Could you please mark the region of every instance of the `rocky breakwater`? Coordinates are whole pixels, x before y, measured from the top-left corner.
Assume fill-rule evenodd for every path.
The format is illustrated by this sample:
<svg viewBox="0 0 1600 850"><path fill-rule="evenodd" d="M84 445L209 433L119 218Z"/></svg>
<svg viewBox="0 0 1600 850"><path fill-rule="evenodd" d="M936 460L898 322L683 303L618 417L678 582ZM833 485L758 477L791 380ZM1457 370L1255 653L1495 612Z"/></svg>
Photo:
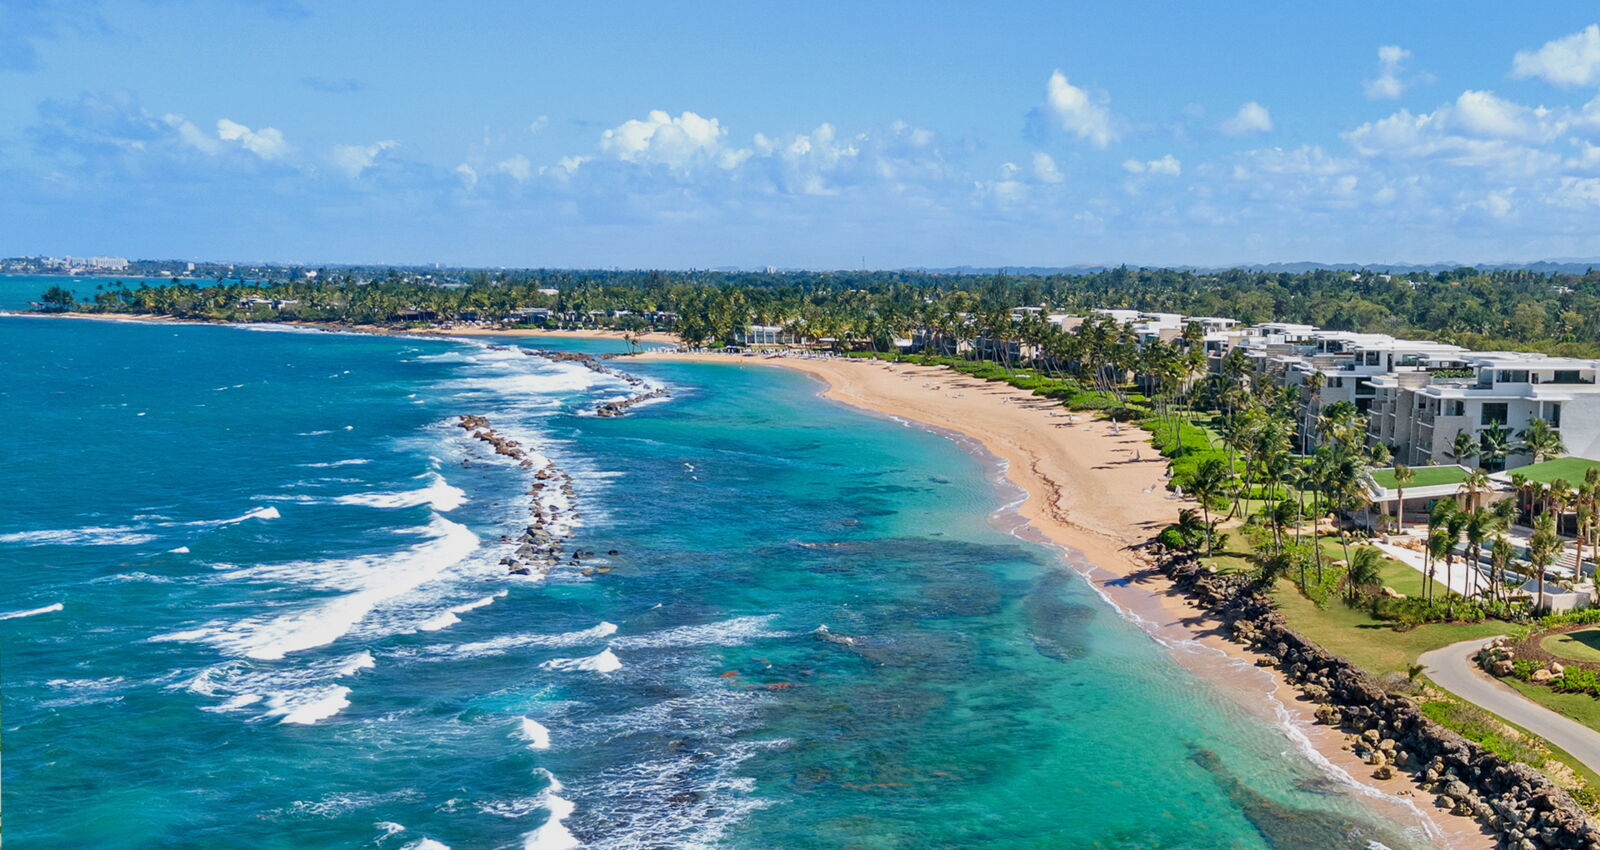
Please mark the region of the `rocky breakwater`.
<svg viewBox="0 0 1600 850"><path fill-rule="evenodd" d="M593 553L572 552L569 557L566 547L573 534L573 526L579 515L576 510L576 495L571 476L553 463L531 454L519 442L496 432L486 417L464 414L456 424L493 448L494 453L510 458L522 468L532 470L534 480L529 489L529 522L520 535L504 538L505 542L516 543L515 551L500 561L512 575L548 574L551 568L564 562L576 566Z"/></svg>
<svg viewBox="0 0 1600 850"><path fill-rule="evenodd" d="M1533 768L1504 760L1429 719L1410 698L1392 692L1342 658L1330 654L1286 626L1281 615L1257 585L1244 576L1216 574L1189 555L1159 559L1156 567L1210 615L1221 621L1235 639L1266 655L1261 663L1276 667L1306 698L1319 704L1314 713L1319 723L1339 727L1351 735L1351 748L1373 768L1374 779L1389 779L1402 770L1438 797L1437 802L1454 813L1475 818L1497 834L1500 847L1518 850L1600 850L1600 832L1566 791Z"/></svg>
<svg viewBox="0 0 1600 850"><path fill-rule="evenodd" d="M646 401L667 396L670 392L664 387L652 387L642 378L608 366L595 356L583 353L536 349L522 349L528 356L537 356L555 362L577 363L593 371L625 382L633 392L623 399L598 404L595 408L596 415L606 418L623 416L631 408Z"/></svg>

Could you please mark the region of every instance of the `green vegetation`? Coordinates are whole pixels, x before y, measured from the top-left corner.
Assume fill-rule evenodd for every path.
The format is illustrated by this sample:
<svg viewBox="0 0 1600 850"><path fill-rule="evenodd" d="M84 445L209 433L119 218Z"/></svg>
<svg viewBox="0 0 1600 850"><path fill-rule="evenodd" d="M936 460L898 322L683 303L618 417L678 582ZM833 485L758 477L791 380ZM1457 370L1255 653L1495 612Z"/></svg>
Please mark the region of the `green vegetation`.
<svg viewBox="0 0 1600 850"><path fill-rule="evenodd" d="M1461 483L1468 477L1469 471L1459 466L1416 467L1412 468L1413 478L1403 486L1408 489ZM1373 470L1370 476L1378 486L1393 491L1397 485L1394 468Z"/></svg>
<svg viewBox="0 0 1600 850"><path fill-rule="evenodd" d="M1545 767L1549 755L1543 748L1525 739L1514 738L1506 735L1502 723L1498 718L1473 706L1450 699L1424 701L1420 707L1424 714L1444 726L1479 744L1492 753L1508 761L1521 762L1537 768Z"/></svg>
<svg viewBox="0 0 1600 850"><path fill-rule="evenodd" d="M1589 628L1565 633L1545 636L1539 642L1541 648L1560 659L1596 664L1600 664L1600 628Z"/></svg>
<svg viewBox="0 0 1600 850"><path fill-rule="evenodd" d="M280 315L312 321L403 324L431 320L503 319L519 308L549 308L554 314L540 324L628 327L645 324L680 333L690 341L729 341L749 323L791 326L813 337L835 338L843 348L886 348L913 325L955 336L964 325L978 329L965 337L1033 341L1034 330L1012 331L1007 313L1015 307L1039 306L1070 313L1105 307L1235 318L1247 324L1268 321L1301 322L1331 329L1430 337L1483 350L1521 349L1573 356L1600 356L1600 271L1581 275L1463 269L1382 277L1329 270L1293 274L1234 270L1218 273L1119 268L1090 273L1031 276L937 274L911 271L758 273L548 270L455 273L462 286L435 286L433 270L323 269L315 280L289 279L201 287L180 283L154 288L112 288L83 299L90 310L144 312L224 320L258 319L279 315L280 309L242 303L249 298L293 300Z"/></svg>
<svg viewBox="0 0 1600 850"><path fill-rule="evenodd" d="M1401 631L1396 630L1393 622L1378 619L1370 611L1337 603L1319 607L1288 582L1280 582L1272 595L1289 626L1332 653L1345 657L1362 669L1374 674L1405 672L1422 653L1464 640L1493 637L1506 631L1505 624L1496 622L1470 623L1432 623Z"/></svg>
<svg viewBox="0 0 1600 850"><path fill-rule="evenodd" d="M1600 469L1600 462L1578 457L1564 457L1517 468L1514 472L1530 481L1548 485L1560 480L1575 483L1584 481L1589 469Z"/></svg>

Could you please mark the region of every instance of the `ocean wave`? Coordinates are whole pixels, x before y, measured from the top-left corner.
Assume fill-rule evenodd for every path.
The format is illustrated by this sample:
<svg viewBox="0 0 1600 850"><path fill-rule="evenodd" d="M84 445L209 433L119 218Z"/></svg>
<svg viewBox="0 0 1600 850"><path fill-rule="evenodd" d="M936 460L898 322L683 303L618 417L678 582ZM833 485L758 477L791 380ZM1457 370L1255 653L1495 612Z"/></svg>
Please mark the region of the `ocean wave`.
<svg viewBox="0 0 1600 850"><path fill-rule="evenodd" d="M106 545L139 545L156 539L156 535L143 533L139 527L88 527L73 529L37 530L0 534L0 543L18 543L32 546L49 545L99 546Z"/></svg>
<svg viewBox="0 0 1600 850"><path fill-rule="evenodd" d="M5 620L29 617L42 614L55 612L63 610L64 606L63 603L58 602L48 605L33 609L5 612L0 612L0 620Z"/></svg>
<svg viewBox="0 0 1600 850"><path fill-rule="evenodd" d="M740 616L721 622L675 627L652 633L619 637L611 641L611 646L622 649L646 649L704 646L736 646L755 639L788 637L790 633L771 630L765 627L778 615Z"/></svg>
<svg viewBox="0 0 1600 850"><path fill-rule="evenodd" d="M281 518L281 514L277 508L272 506L265 506L251 509L241 515L231 518L215 520L199 520L179 524L194 527L217 527L241 523L253 519L267 520Z"/></svg>
<svg viewBox="0 0 1600 850"><path fill-rule="evenodd" d="M362 465L371 463L371 459L361 458L351 458L336 461L308 463L300 464L300 466L310 468L333 468L357 465Z"/></svg>
<svg viewBox="0 0 1600 850"><path fill-rule="evenodd" d="M523 717L520 721L517 733L519 737L528 742L528 748L536 750L545 750L550 748L550 733L547 727L531 718Z"/></svg>
<svg viewBox="0 0 1600 850"><path fill-rule="evenodd" d="M548 660L540 664L541 669L560 671L591 671L601 673L615 672L623 666L621 661L609 647L594 656L577 658L555 659Z"/></svg>
<svg viewBox="0 0 1600 850"><path fill-rule="evenodd" d="M548 785L541 794L542 803L549 813L545 823L524 837L524 850L568 850L581 844L564 824L564 820L572 815L575 810L575 804L559 796L564 789L561 783L547 770L540 768L539 772L547 779Z"/></svg>
<svg viewBox="0 0 1600 850"><path fill-rule="evenodd" d="M299 667L259 666L247 661L233 660L206 668L188 680L174 685L197 695L224 699L205 710L223 713L250 710L253 720L277 719L283 723L309 725L332 716L348 707L351 688L338 682L362 670L374 668L376 661L369 651L362 651L347 656L315 662Z"/></svg>
<svg viewBox="0 0 1600 850"><path fill-rule="evenodd" d="M610 636L617 630L617 626L609 622L602 622L586 630L555 634L524 633L504 636L490 640L440 647L429 648L428 654L435 656L446 656L452 659L491 657L504 654L512 650L527 647L566 647L590 644Z"/></svg>
<svg viewBox="0 0 1600 850"><path fill-rule="evenodd" d="M427 486L415 490L387 493L380 492L353 494L336 497L331 501L339 504L364 506L384 509L401 508L429 505L435 509L447 512L459 507L468 500L465 491L448 483L438 472L426 472Z"/></svg>
<svg viewBox="0 0 1600 850"><path fill-rule="evenodd" d="M502 590L494 594L476 600L451 607L440 613L426 620L417 627L421 631L438 631L460 622L459 614L463 613L493 604L496 600L507 595L508 591Z"/></svg>
<svg viewBox="0 0 1600 850"><path fill-rule="evenodd" d="M608 769L585 784L584 801L595 817L596 843L618 850L645 850L658 847L708 847L717 845L728 830L748 818L749 814L772 805L772 801L755 796L755 780L737 774L739 767L754 754L788 745L784 740L735 743L723 748L703 749L672 757L649 759Z"/></svg>
<svg viewBox="0 0 1600 850"><path fill-rule="evenodd" d="M402 847L402 850L452 850L448 845L434 839L425 837L416 841L407 844Z"/></svg>
<svg viewBox="0 0 1600 850"><path fill-rule="evenodd" d="M468 528L434 513L425 531L431 538L398 553L378 553L350 558L270 564L228 571L224 579L266 581L342 592L337 596L292 614L269 617L253 617L231 623L213 622L198 628L156 636L153 640L199 640L217 646L226 652L264 660L279 659L290 653L331 644L351 631L381 605L440 578L479 549L478 536Z"/></svg>

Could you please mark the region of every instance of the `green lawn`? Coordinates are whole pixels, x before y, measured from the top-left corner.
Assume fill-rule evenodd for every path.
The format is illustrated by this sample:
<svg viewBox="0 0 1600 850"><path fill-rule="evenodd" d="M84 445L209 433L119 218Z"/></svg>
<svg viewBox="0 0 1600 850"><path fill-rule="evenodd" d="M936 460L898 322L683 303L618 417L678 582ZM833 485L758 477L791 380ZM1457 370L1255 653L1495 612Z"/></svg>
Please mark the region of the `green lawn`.
<svg viewBox="0 0 1600 850"><path fill-rule="evenodd" d="M1376 619L1366 611L1349 607L1336 600L1321 610L1302 595L1291 582L1282 579L1275 588L1274 596L1290 627L1334 654L1343 656L1370 673L1405 672L1421 653L1460 641L1504 634L1511 627L1495 620L1477 624L1427 624L1405 632L1395 631L1388 622Z"/></svg>
<svg viewBox="0 0 1600 850"><path fill-rule="evenodd" d="M1405 484L1406 488L1437 486L1463 482L1468 474L1467 470L1459 466L1451 465L1449 466L1427 466L1411 467L1415 479ZM1378 486L1392 491L1397 487L1393 469L1378 469L1371 472L1373 480Z"/></svg>
<svg viewBox="0 0 1600 850"><path fill-rule="evenodd" d="M1590 460L1578 457L1566 457L1508 470L1506 472L1520 474L1534 481L1547 484L1559 478L1564 479L1574 487L1583 482L1587 470L1591 468L1600 468L1600 461Z"/></svg>
<svg viewBox="0 0 1600 850"><path fill-rule="evenodd" d="M1547 636L1541 639L1540 646L1546 651L1560 658L1589 663L1600 663L1600 628L1589 628L1576 631ZM1584 697L1591 702L1597 702L1593 697Z"/></svg>

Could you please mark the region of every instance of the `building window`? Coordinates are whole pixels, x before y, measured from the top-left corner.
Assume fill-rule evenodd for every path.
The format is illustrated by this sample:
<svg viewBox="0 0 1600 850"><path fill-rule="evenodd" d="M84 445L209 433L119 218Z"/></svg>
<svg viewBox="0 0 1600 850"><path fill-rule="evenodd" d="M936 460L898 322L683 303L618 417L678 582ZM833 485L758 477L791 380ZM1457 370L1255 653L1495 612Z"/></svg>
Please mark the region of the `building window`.
<svg viewBox="0 0 1600 850"><path fill-rule="evenodd" d="M1482 404L1481 424L1486 426L1494 424L1505 425L1508 419L1508 404L1504 402L1486 402Z"/></svg>
<svg viewBox="0 0 1600 850"><path fill-rule="evenodd" d="M1551 403L1548 419L1551 426L1559 428L1561 424L1561 412L1562 408L1560 404L1556 403Z"/></svg>
<svg viewBox="0 0 1600 850"><path fill-rule="evenodd" d="M1466 415L1464 402L1460 400L1448 400L1444 402L1444 415L1449 416L1462 416Z"/></svg>

